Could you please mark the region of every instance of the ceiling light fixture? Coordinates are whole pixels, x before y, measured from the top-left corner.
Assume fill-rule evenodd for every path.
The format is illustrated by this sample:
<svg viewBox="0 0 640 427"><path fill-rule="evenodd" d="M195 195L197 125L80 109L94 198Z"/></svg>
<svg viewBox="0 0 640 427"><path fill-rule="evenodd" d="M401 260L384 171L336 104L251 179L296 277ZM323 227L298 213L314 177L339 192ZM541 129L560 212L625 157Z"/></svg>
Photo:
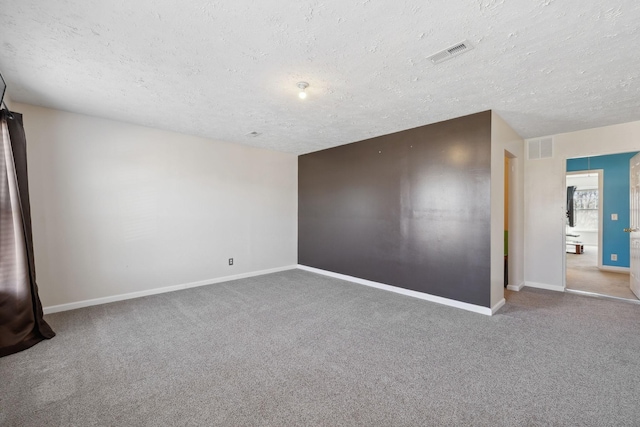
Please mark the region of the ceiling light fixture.
<svg viewBox="0 0 640 427"><path fill-rule="evenodd" d="M307 97L307 93L305 91L308 86L309 88L309 83L305 82L302 81L297 84L297 86L300 90L299 94L298 95L300 99L304 99Z"/></svg>

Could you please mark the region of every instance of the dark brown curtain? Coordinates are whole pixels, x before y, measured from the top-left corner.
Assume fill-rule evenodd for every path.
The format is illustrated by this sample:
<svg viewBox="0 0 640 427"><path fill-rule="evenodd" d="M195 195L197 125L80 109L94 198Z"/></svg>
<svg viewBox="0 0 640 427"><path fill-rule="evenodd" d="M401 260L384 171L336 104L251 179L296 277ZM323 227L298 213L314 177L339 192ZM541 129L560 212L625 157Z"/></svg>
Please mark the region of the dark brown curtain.
<svg viewBox="0 0 640 427"><path fill-rule="evenodd" d="M44 339L52 338L55 334L48 324L44 321L42 307L39 299L35 276L27 171L26 142L21 114L13 113L11 118L6 110L1 110L0 115L0 293L0 357L27 349Z"/></svg>

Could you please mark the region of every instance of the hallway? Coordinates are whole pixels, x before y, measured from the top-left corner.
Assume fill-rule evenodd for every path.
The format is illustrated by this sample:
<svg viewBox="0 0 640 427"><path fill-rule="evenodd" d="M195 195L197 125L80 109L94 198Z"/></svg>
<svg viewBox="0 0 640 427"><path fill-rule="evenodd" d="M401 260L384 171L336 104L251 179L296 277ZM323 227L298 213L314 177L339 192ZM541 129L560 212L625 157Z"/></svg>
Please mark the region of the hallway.
<svg viewBox="0 0 640 427"><path fill-rule="evenodd" d="M628 273L618 273L602 271L598 269L597 263L598 247L584 245L584 254L567 253L566 286L569 289L591 292L623 298L638 300L630 290Z"/></svg>

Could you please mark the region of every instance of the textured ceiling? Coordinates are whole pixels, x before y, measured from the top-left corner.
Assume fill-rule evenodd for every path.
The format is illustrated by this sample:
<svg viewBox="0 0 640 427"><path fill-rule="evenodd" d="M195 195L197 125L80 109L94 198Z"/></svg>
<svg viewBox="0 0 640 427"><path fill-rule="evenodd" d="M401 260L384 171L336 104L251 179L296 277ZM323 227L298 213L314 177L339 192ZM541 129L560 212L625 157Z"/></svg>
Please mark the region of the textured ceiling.
<svg viewBox="0 0 640 427"><path fill-rule="evenodd" d="M640 119L640 3L636 0L609 1L579 0L421 0L320 0L230 0L226 1L112 0L0 0L0 70L6 78L12 100L229 141L301 154L490 109L497 111L521 136L528 138ZM435 66L426 57L465 39L471 41L476 49ZM307 100L297 99L297 81L310 82ZM254 138L245 135L253 130L262 134Z"/></svg>

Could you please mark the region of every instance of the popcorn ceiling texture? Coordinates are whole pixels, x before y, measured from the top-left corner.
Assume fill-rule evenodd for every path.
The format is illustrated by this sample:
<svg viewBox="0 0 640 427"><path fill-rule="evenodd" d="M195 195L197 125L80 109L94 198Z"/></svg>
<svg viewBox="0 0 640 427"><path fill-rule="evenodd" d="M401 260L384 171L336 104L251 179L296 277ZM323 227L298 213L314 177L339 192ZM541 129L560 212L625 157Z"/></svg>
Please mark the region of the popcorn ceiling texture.
<svg viewBox="0 0 640 427"><path fill-rule="evenodd" d="M248 1L87 0L0 0L0 69L8 82L11 99L17 101L223 140L301 154L490 109L501 115L523 138L534 137L640 119L640 3L636 0L609 1L549 0L512 1L498 0L429 1L403 0ZM467 38L476 49L435 66L426 57ZM307 100L297 98L297 81L309 81ZM256 139L245 135L253 131L262 133Z"/></svg>

